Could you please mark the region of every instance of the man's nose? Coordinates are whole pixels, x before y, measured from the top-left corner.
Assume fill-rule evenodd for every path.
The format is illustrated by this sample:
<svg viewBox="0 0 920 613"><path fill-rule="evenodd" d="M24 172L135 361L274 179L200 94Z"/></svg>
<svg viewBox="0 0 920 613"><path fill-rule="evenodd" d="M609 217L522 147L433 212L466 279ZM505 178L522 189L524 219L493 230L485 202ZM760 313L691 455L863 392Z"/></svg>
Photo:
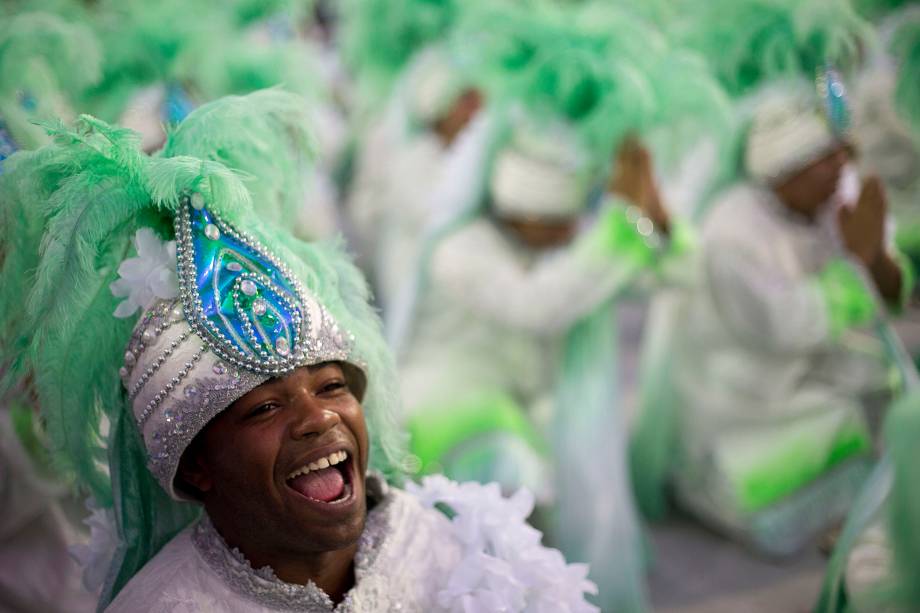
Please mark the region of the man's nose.
<svg viewBox="0 0 920 613"><path fill-rule="evenodd" d="M307 390L303 390L291 398L294 420L291 427L291 434L293 438L299 439L315 435L319 436L332 429L341 422L341 418L336 412L325 407L322 401Z"/></svg>

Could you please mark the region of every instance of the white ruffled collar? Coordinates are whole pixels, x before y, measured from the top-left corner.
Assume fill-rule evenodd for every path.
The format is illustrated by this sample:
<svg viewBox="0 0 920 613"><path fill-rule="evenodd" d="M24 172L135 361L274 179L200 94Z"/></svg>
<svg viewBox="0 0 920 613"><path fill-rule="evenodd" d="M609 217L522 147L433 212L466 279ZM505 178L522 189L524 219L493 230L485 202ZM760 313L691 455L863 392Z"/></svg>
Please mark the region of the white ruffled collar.
<svg viewBox="0 0 920 613"><path fill-rule="evenodd" d="M379 555L391 531L391 520L394 499L384 479L377 475L367 475L368 500L375 503L368 514L364 531L359 541L355 562L356 585L347 594L342 602L336 606L329 596L312 581L305 585L287 583L278 578L269 565L255 570L239 549L229 547L205 513L192 532L192 541L197 551L207 564L233 592L269 609L284 611L297 611L309 613L357 613L359 609L357 603L365 601L367 595L363 594L362 579L382 573L385 569L378 569ZM374 589L378 582L369 581L369 589ZM382 594L374 594L374 598L380 598Z"/></svg>

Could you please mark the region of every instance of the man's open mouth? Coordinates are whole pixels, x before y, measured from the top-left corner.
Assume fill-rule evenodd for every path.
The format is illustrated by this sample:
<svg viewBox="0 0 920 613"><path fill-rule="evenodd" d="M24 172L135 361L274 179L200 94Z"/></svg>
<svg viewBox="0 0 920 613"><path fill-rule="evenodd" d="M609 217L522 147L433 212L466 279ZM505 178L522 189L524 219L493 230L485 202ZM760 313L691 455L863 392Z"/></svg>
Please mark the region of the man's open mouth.
<svg viewBox="0 0 920 613"><path fill-rule="evenodd" d="M351 470L353 459L347 451L339 450L312 461L293 471L286 478L287 485L296 492L313 501L329 504L340 504L350 499L353 493Z"/></svg>

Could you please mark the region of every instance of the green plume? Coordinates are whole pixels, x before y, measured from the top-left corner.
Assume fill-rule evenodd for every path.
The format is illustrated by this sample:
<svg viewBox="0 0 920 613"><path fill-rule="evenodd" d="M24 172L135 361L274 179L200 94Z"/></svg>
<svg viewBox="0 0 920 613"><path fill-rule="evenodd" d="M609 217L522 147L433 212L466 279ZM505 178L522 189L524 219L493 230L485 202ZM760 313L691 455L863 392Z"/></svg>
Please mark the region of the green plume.
<svg viewBox="0 0 920 613"><path fill-rule="evenodd" d="M916 132L920 135L920 14L915 13L900 24L895 33L891 49L896 59L898 67L898 79L895 91L895 105L898 112L906 119Z"/></svg>
<svg viewBox="0 0 920 613"><path fill-rule="evenodd" d="M130 98L139 88L156 83L182 82L204 102L226 94L240 94L275 85L284 80L291 89L300 82L296 77L302 67L291 44L271 42L266 49L246 40L246 28L258 21L274 15L286 15L293 20L301 14L298 3L287 0L239 0L229 3L217 3L206 0L162 0L155 2L140 0L100 0L93 12L97 31L106 51L102 82L88 92L84 102L93 113L107 120L115 120L124 109Z"/></svg>
<svg viewBox="0 0 920 613"><path fill-rule="evenodd" d="M520 105L540 120L564 121L573 127L596 160L608 159L612 151L628 133L643 131L691 114L720 115L728 111L724 95L703 62L687 51L672 48L662 34L634 12L603 2L587 2L575 7L562 7L546 2L523 3L492 3L470 9L452 40L461 63L492 101L500 105Z"/></svg>
<svg viewBox="0 0 920 613"><path fill-rule="evenodd" d="M854 68L858 61L861 42L872 35L869 25L856 14L848 0L713 0L706 2L681 1L684 19L674 21L672 34L677 40L702 54L729 93L738 96L746 94L766 81L786 76L802 76L812 80L818 68L829 63L843 70Z"/></svg>
<svg viewBox="0 0 920 613"><path fill-rule="evenodd" d="M186 120L170 133L161 155L166 158L181 156L218 162L244 176L244 182L262 217L290 227L304 202L304 176L302 172L311 157L311 140L308 130L309 121L307 104L304 98L278 90L264 90L245 96L229 96L205 105L192 112Z"/></svg>
<svg viewBox="0 0 920 613"><path fill-rule="evenodd" d="M889 502L889 533L894 552L895 571L893 579L896 586L894 593L899 602L898 610L916 610L920 605L920 587L916 580L916 573L920 566L920 454L918 444L920 440L920 395L908 394L896 403L891 409L885 424L885 439L893 467L894 479Z"/></svg>
<svg viewBox="0 0 920 613"><path fill-rule="evenodd" d="M369 95L384 97L395 80L416 52L428 45L439 41L447 36L461 13L464 2L457 0L344 0L341 4L341 41L343 57L357 76L360 85Z"/></svg>

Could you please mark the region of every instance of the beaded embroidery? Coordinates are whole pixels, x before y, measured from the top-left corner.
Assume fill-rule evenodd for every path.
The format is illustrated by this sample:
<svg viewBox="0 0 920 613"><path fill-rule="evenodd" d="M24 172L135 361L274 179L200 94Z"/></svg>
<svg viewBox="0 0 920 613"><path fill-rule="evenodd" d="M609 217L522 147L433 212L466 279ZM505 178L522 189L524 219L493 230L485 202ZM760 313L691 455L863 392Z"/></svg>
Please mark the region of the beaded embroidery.
<svg viewBox="0 0 920 613"><path fill-rule="evenodd" d="M164 413L163 426L152 434L152 440L148 442L148 464L151 471L161 483L168 483L173 477L182 453L194 437L208 422L212 417L248 391L264 381L265 377L244 371L232 370L219 361L213 366L214 376L195 377L194 384L186 387L182 398L170 402Z"/></svg>
<svg viewBox="0 0 920 613"><path fill-rule="evenodd" d="M177 252L181 298L187 320L214 353L232 364L263 374L276 375L288 372L303 362L312 348L310 338L302 342L304 328L310 329L309 313L304 307L306 300L303 288L283 263L248 235L241 233L205 208L199 193L195 198L187 197L176 219Z"/></svg>

